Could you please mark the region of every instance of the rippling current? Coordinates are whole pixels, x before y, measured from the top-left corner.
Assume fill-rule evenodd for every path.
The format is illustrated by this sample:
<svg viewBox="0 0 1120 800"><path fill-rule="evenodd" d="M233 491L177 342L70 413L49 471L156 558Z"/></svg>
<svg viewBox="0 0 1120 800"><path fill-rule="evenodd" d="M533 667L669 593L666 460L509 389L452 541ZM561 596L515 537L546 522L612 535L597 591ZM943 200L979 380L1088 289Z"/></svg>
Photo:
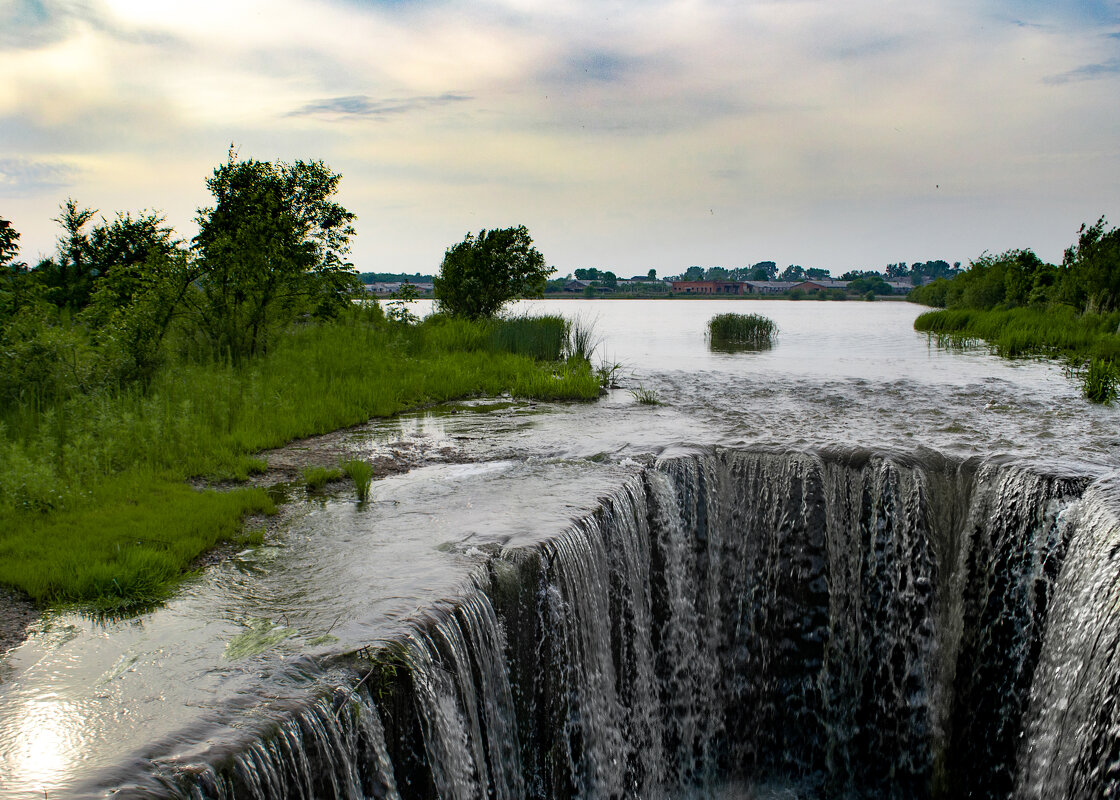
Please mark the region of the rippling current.
<svg viewBox="0 0 1120 800"><path fill-rule="evenodd" d="M298 499L280 540L208 569L162 609L124 621L92 621L76 614L52 614L0 662L0 796L125 796L258 797L1097 797L1118 789L1117 552L1118 411L1087 404L1058 364L997 359L984 350L942 351L911 329L918 308L901 302L572 301L523 303L516 311L558 311L594 326L602 340L598 358L620 365L620 387L595 404L470 403L370 424L348 441L356 455L421 452L421 466L375 485L370 502L360 506L348 497ZM707 318L727 310L768 314L780 325L776 346L764 352L713 353L703 336ZM638 405L630 389L653 390L662 405Z"/></svg>

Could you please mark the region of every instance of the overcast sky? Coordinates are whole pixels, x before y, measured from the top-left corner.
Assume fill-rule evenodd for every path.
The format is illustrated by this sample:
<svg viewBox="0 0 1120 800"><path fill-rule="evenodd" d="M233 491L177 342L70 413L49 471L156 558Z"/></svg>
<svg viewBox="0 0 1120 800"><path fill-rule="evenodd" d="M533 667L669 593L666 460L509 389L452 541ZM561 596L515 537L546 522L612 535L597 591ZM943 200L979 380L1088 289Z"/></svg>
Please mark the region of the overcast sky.
<svg viewBox="0 0 1120 800"><path fill-rule="evenodd" d="M1120 2L1013 0L821 0L646 2L501 0L490 2L243 0L0 0L0 214L20 230L25 261L53 253L58 205L69 196L111 218L116 211L162 210L183 238L193 237L195 210L208 202L204 181L233 143L242 157L269 160L321 159L343 175L339 200L359 217L351 258L360 271L435 272L445 249L471 230L525 224L545 257L562 275L580 267L669 275L693 265L737 267L763 260L843 271L938 258L966 262L984 252L1028 247L1056 262L1082 225L1103 215L1120 225Z"/></svg>

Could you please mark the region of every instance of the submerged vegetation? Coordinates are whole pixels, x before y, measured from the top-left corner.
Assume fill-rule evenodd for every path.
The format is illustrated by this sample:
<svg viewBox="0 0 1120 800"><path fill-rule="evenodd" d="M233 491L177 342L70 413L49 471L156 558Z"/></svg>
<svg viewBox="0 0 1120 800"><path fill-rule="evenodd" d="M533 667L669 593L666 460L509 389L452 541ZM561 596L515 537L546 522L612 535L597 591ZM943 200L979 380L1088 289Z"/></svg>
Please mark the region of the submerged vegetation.
<svg viewBox="0 0 1120 800"><path fill-rule="evenodd" d="M1011 250L997 256L986 254L971 263L969 269L950 279L940 279L911 291L910 300L944 309L919 315L914 328L936 335L941 343L962 344L974 341L986 341L998 354L1010 357L1037 354L1066 358L1080 377L1084 394L1091 401L1106 403L1116 399L1120 378L1120 229L1107 230L1103 217L1094 226L1082 226L1077 243L1066 250L1060 267L1044 263L1031 250Z"/></svg>
<svg viewBox="0 0 1120 800"><path fill-rule="evenodd" d="M550 400L588 400L599 396L599 381L586 357L571 357L570 326L562 317L498 319L433 316L420 323L407 314L388 319L375 301L364 300L352 267L344 261L354 216L332 201L340 177L318 162L287 165L238 160L232 155L207 182L216 204L199 212L200 233L190 245L177 240L158 214L123 215L90 226L95 213L68 200L58 220L64 229L57 254L32 268L18 261L18 232L0 219L0 580L41 603L80 602L102 609L122 609L161 600L201 553L223 540L255 541L239 533L245 516L275 511L264 490L235 486L268 466L253 454L302 437L334 430L413 407L476 395L509 395ZM339 475L321 469L304 476L312 491ZM368 478L355 477L360 496L368 491ZM232 483L221 491L195 487Z"/></svg>
<svg viewBox="0 0 1120 800"><path fill-rule="evenodd" d="M708 331L710 342L714 345L735 345L753 348L765 348L770 347L777 332L777 326L771 319L759 314L724 313L712 317L708 323Z"/></svg>

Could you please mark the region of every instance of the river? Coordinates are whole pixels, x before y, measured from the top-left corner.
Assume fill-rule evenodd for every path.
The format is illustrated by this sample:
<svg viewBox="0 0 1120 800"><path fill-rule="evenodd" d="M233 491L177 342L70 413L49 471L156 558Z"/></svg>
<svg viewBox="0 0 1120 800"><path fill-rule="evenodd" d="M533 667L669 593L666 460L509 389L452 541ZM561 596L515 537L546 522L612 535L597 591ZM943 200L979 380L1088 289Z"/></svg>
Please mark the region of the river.
<svg viewBox="0 0 1120 800"><path fill-rule="evenodd" d="M1120 465L1120 411L1087 403L1060 364L1034 359L1004 360L980 348L945 351L911 328L920 308L906 303L674 300L541 300L516 303L512 313L561 313L595 329L598 360L618 366L619 386L594 404L470 403L382 420L355 434L349 444L357 456L420 448L424 465L375 484L369 501L294 496L291 518L280 538L207 569L160 609L123 620L94 620L75 613L52 613L0 662L0 794L3 798L136 796L637 797L880 797L988 790L1053 798L1118 786L1113 772L1088 779L1089 760L1106 764L1118 737L1098 732L1120 680L1109 651L1090 655L1075 640L1094 624L1100 642L1112 635L1097 607L1115 555L1099 538L1115 537L1115 474ZM766 314L779 325L775 346L760 352L715 352L704 337L708 318L724 311ZM1013 636L977 610L976 580L999 596L1000 619L1016 619ZM1015 697L975 722L961 719L964 699L983 705L1004 689ZM1075 747L1051 711L1060 706L1097 739ZM1082 623L1054 639L1050 605ZM1077 668L1093 678L1093 688L1075 693L1062 676ZM1058 578L1066 559L1098 582ZM389 680L378 651L403 648ZM983 736L983 757L970 755L962 737ZM1010 689L991 684L1000 670L1020 676ZM638 388L652 392L659 405L637 403ZM865 570L893 576L868 585ZM901 671L878 674L877 658Z"/></svg>

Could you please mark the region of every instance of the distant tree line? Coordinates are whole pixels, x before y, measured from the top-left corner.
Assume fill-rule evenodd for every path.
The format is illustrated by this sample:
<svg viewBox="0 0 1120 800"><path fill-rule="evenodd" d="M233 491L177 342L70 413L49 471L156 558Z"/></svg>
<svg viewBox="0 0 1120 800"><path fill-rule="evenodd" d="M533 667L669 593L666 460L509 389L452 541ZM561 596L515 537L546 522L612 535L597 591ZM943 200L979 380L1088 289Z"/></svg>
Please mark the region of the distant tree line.
<svg viewBox="0 0 1120 800"><path fill-rule="evenodd" d="M968 269L950 278L941 277L911 292L909 299L922 304L942 308L971 308L985 310L1059 304L1071 307L1081 313L1105 313L1120 310L1120 229L1109 229L1103 216L1094 225L1082 225L1076 242L1066 250L1060 265L1047 264L1029 249L1012 249L998 255L984 254L970 262Z"/></svg>
<svg viewBox="0 0 1120 800"><path fill-rule="evenodd" d="M816 268L806 268L800 265L792 264L780 271L774 261L761 261L747 267L732 268L691 266L679 275L671 276L670 280L693 281L768 281L799 282L809 280L832 280L831 270ZM952 266L945 260L917 262L910 265L904 262L889 264L882 270L851 270L840 276L837 280L851 281L860 279L899 280L909 280L915 286L940 277L948 277L958 273L960 266L959 262Z"/></svg>
<svg viewBox="0 0 1120 800"><path fill-rule="evenodd" d="M377 272L365 272L358 275L360 282L365 285L369 285L375 283L396 283L408 281L413 284L424 283L432 283L435 276L422 274L418 272L413 274L403 273Z"/></svg>

